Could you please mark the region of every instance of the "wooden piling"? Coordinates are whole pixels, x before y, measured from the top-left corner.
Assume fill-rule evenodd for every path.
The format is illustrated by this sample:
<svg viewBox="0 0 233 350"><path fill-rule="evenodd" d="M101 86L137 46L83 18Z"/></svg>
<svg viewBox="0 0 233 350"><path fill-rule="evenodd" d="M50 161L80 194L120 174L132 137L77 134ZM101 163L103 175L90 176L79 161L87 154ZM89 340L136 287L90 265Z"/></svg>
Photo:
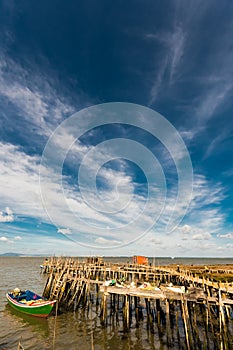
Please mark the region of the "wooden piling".
<svg viewBox="0 0 233 350"><path fill-rule="evenodd" d="M184 324L185 338L186 340L187 350L190 350L191 349L190 345L190 341L188 325L188 317L186 309L186 305L183 297L183 295L181 299L181 304L182 316Z"/></svg>
<svg viewBox="0 0 233 350"><path fill-rule="evenodd" d="M48 275L43 294L46 298L57 299L60 310L78 310L82 307L83 314L87 318L94 305L103 326L109 325L116 326L123 325L124 332L128 332L131 327L133 314L136 322L136 328L140 328L141 323L145 322L144 317L146 313L147 328L150 335L150 342L157 337L162 345L166 336L168 348L176 341L182 349L185 343L187 349L205 348L230 349L232 345L233 328L231 308L233 304L233 286L228 281L217 283L208 276L217 271L213 269L179 267L179 269L167 266L138 266L131 264L113 264L89 262L72 259L55 258L46 261L46 266L42 271ZM169 290L167 283L174 286L185 286L186 293L177 292ZM106 278L114 281L121 287L111 286L102 286ZM138 288L144 281L148 281L148 288ZM180 325L181 318L183 322L183 331ZM228 271L233 274L233 268ZM134 286L129 285L134 281ZM222 273L221 269L217 272Z"/></svg>

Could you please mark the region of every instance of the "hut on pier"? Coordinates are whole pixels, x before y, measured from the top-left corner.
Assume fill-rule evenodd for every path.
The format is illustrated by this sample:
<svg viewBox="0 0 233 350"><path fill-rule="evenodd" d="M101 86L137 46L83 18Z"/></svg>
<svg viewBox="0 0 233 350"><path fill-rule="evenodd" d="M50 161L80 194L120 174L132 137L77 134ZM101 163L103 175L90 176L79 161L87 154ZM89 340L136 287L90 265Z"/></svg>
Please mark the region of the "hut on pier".
<svg viewBox="0 0 233 350"><path fill-rule="evenodd" d="M133 264L142 265L148 265L148 258L144 256L134 255L132 259Z"/></svg>

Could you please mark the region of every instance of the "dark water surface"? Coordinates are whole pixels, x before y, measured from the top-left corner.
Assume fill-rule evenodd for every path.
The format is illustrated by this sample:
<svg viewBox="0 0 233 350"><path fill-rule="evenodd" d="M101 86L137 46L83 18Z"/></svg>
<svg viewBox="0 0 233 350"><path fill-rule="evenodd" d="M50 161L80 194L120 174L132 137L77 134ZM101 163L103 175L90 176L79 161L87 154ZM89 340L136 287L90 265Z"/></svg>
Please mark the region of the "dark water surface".
<svg viewBox="0 0 233 350"><path fill-rule="evenodd" d="M17 287L21 289L30 289L42 295L47 276L40 274L40 265L43 261L43 258L20 257L0 257L0 350L6 350L17 349L18 343L22 336L21 342L25 350L34 349L57 349L55 350L65 349L74 350L72 349L85 350L92 349L92 339L94 344L93 349L98 350L107 349L116 350L167 349L166 341L161 343L155 334L151 334L146 327L146 322L143 322L138 329L133 323L129 333L123 334L122 324L114 324L104 328L100 325L99 312L95 305L89 311L80 309L75 312L69 312L61 314L56 317L52 315L45 319L36 318L18 313L8 306L5 297L6 292L10 291ZM233 259L161 259L154 261L155 265L171 263L182 264L182 263L193 264L222 264L233 263ZM130 258L114 258L115 261L128 261ZM174 343L174 348L177 348Z"/></svg>

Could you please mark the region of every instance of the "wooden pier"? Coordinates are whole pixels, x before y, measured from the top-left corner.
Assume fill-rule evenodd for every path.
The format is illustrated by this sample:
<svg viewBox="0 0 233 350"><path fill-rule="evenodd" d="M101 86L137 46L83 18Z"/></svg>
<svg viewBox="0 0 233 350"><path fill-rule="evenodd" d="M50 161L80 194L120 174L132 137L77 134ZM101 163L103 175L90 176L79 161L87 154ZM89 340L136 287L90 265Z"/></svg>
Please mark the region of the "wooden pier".
<svg viewBox="0 0 233 350"><path fill-rule="evenodd" d="M93 258L86 261L80 261L74 258L52 258L44 261L42 271L49 275L44 289L43 296L50 299L57 299L60 311L75 311L79 308L90 310L94 307L102 325L106 326L114 323L121 325L123 332L129 332L132 327L138 327L145 321L147 329L169 348L176 344L176 349L233 349L233 266L177 266L173 265L167 266L157 266L128 264L116 264L103 262Z"/></svg>

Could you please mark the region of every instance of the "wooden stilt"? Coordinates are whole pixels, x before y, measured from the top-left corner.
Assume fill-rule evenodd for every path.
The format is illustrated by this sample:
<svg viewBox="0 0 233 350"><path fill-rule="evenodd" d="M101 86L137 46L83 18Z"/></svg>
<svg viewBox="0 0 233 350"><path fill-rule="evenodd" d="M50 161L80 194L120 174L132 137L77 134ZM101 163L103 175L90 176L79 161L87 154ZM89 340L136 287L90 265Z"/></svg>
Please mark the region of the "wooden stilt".
<svg viewBox="0 0 233 350"><path fill-rule="evenodd" d="M185 304L183 296L182 295L181 302L182 314L184 325L185 336L187 348L187 350L188 350L192 349L190 347L190 340L189 335L187 315L185 307Z"/></svg>
<svg viewBox="0 0 233 350"><path fill-rule="evenodd" d="M45 297L58 300L60 310L70 309L75 311L81 307L85 317L89 317L89 313L95 303L95 312L101 315L101 323L114 325L122 323L121 312L123 312L124 329L128 331L132 322L132 300L133 302L136 327L141 327L146 310L148 330L151 340L154 330L154 323L157 322L159 338L162 345L166 336L169 347L176 340L182 349L185 335L186 349L205 348L214 347L218 350L222 347L227 350L231 348L232 344L233 328L230 309L233 298L233 287L230 282L218 283L209 277L214 269L187 267L179 266L179 270L168 266L141 266L129 264L115 264L99 263L76 260L72 258L65 259L61 258L53 258L45 263L47 267L42 271L50 271L46 283L43 294ZM122 279L123 288L111 287L104 288L99 284L103 284L105 278ZM167 286L161 284L171 282L175 286L185 286L187 293L181 294L169 291ZM152 284L152 288L141 289L130 287L128 282L134 282L138 287L145 280ZM180 324L181 318L183 322L184 336ZM223 273L223 269L219 268L216 273ZM160 287L160 291L156 291L155 284ZM189 293L192 286L193 292ZM101 306L99 302L101 296ZM180 304L180 309L176 306ZM233 273L233 269L229 273Z"/></svg>
<svg viewBox="0 0 233 350"><path fill-rule="evenodd" d="M171 345L171 331L170 314L170 310L169 301L170 300L166 299L166 322L167 338L167 344L169 348Z"/></svg>

